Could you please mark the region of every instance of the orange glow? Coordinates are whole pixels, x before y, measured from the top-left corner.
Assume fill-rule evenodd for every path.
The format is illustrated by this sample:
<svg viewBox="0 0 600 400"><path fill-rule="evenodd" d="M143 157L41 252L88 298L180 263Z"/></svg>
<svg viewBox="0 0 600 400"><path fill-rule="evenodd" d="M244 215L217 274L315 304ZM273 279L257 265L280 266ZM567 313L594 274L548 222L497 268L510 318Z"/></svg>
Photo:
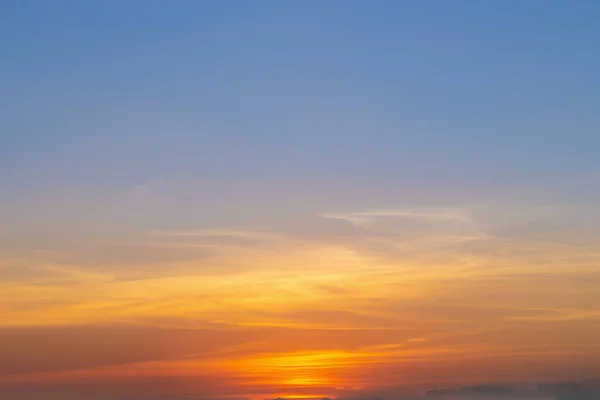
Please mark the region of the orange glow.
<svg viewBox="0 0 600 400"><path fill-rule="evenodd" d="M294 353L268 354L236 361L229 365L233 371L248 378L256 384L290 390L297 388L310 391L313 389L320 390L324 387L335 387L342 384L340 374L354 366L353 361L356 357L350 353L344 352L292 352ZM319 393L311 392L310 396L296 394L295 396L308 397L319 397ZM290 397L288 393L285 397Z"/></svg>
<svg viewBox="0 0 600 400"><path fill-rule="evenodd" d="M392 385L429 384L428 380L453 383L468 375L469 382L487 382L492 376L519 377L516 366L525 363L533 364L530 380L544 377L545 367L567 363L592 366L599 355L594 331L600 292L587 281L597 263L575 272L565 271L541 285L535 275L525 275L507 286L504 271L476 267L497 261L473 256L439 265L431 252L416 260L392 260L353 250L351 245L307 243L299 247L295 239L275 238L277 249L260 253L251 248L232 251L218 261L230 270L193 275L199 261L180 263L177 276L149 276L142 279L116 279L109 274L71 267L50 267L46 272L62 277L46 285L27 282L0 284L2 323L15 334L0 341L0 350L27 366L29 354L37 354L33 367L0 377L0 385L107 385L141 381L150 387L161 379L170 380L168 390L175 392L229 394L260 400L275 397L304 399L328 397ZM524 251L520 263L545 266L528 253ZM551 248L556 260L573 259L561 249ZM518 267L511 267L510 274L519 275ZM17 350L33 348L30 353ZM573 273L578 279L566 279Z"/></svg>

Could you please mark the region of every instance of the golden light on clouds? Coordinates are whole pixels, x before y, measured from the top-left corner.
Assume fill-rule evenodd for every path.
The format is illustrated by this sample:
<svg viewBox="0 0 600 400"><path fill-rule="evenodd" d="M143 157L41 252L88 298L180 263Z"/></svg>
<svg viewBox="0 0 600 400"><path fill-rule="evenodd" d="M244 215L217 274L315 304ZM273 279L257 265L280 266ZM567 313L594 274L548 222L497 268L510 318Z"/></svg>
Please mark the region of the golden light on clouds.
<svg viewBox="0 0 600 400"><path fill-rule="evenodd" d="M0 365L9 374L2 378L3 385L101 385L122 387L141 380L150 392L162 381L169 391L196 391L202 388L223 396L313 398L406 387L423 388L433 384L455 384L467 376L470 383L485 382L494 379L510 380L519 376L532 381L570 375L559 367L566 361L584 371L596 367L595 332L598 326L597 253L589 243L559 245L553 242L498 237L466 214L397 212L352 214L359 226L369 217L368 229L322 236L279 233L275 230L230 227L188 231L157 231L120 245L98 244L97 250L34 254L31 258L7 260L3 265L17 262L22 269L18 278L0 284L2 324L8 335L3 348L19 361ZM152 259L153 252L162 256L164 249L194 249L193 257L186 260ZM17 346L31 348L36 355L33 363L26 361ZM433 227L450 223L454 226L440 235ZM138 262L140 248L152 256ZM343 228L349 226L341 216L335 216ZM101 262L107 250L116 252ZM529 365L527 372L517 365ZM55 362L58 353L64 359Z"/></svg>

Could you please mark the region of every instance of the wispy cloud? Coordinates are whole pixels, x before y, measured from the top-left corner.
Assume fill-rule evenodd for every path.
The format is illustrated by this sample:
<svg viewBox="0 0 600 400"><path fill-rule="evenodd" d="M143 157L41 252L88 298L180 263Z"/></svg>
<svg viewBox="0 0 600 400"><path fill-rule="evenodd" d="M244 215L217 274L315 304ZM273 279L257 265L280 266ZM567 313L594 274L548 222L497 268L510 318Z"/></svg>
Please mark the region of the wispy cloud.
<svg viewBox="0 0 600 400"><path fill-rule="evenodd" d="M274 239L281 238L281 235L269 232L266 228L248 227L214 227L216 228L195 229L173 230L155 230L149 233L152 236L178 238L188 238L221 237L243 238L256 239Z"/></svg>
<svg viewBox="0 0 600 400"><path fill-rule="evenodd" d="M457 209L439 210L403 209L396 209L394 210L379 210L344 213L325 213L320 215L325 218L345 220L353 224L361 226L379 219L390 218L411 220L442 221L469 222L469 220L462 210Z"/></svg>
<svg viewBox="0 0 600 400"><path fill-rule="evenodd" d="M156 179L148 182L135 185L131 189L131 193L138 195L145 195L150 194L165 187L167 181L160 179Z"/></svg>

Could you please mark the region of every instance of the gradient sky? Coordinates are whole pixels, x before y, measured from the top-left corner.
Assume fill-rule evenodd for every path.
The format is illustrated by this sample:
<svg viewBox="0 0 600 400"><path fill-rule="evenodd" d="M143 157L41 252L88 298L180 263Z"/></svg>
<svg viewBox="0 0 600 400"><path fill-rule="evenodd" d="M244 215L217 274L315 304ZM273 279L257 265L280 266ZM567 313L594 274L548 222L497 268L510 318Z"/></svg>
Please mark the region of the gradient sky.
<svg viewBox="0 0 600 400"><path fill-rule="evenodd" d="M595 378L600 370L600 55L600 2L593 0L467 0L143 1L5 0L0 5L0 397L11 400L150 399L396 396L421 393L427 388L489 383L520 383Z"/></svg>

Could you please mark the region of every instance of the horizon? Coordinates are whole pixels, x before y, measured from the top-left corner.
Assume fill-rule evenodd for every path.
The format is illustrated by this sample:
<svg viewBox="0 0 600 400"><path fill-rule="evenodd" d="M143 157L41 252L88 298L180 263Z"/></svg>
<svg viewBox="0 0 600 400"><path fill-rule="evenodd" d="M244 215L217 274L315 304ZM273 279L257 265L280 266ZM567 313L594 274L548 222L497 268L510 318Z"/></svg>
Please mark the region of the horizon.
<svg viewBox="0 0 600 400"><path fill-rule="evenodd" d="M600 105L600 1L533 0L477 1L364 0L86 1L8 0L1 5L0 122L0 399L5 400L154 400L309 399L409 399L425 397L431 389L589 381L600 380Z"/></svg>

